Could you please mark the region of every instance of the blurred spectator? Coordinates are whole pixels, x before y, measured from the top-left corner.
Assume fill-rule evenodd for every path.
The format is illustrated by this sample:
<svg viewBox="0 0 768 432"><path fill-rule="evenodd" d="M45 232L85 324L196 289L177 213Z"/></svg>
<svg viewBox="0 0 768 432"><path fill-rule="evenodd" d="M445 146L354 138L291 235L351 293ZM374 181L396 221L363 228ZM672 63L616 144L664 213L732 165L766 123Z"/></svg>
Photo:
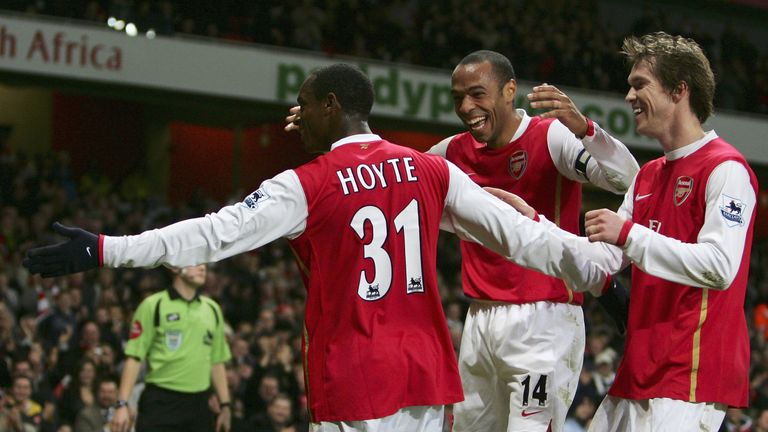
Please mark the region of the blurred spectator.
<svg viewBox="0 0 768 432"><path fill-rule="evenodd" d="M571 413L566 421L564 425L563 432L586 432L590 422L596 410L596 402L589 397L583 397L575 400L570 409Z"/></svg>
<svg viewBox="0 0 768 432"><path fill-rule="evenodd" d="M724 422L721 428L721 432L752 432L752 419L744 413L743 409L735 408L727 408L726 414Z"/></svg>
<svg viewBox="0 0 768 432"><path fill-rule="evenodd" d="M82 359L77 369L74 374L65 376L61 384L63 388L58 404L60 420L64 424L73 425L78 412L87 407L93 406L96 401L96 365L91 359Z"/></svg>
<svg viewBox="0 0 768 432"><path fill-rule="evenodd" d="M5 405L5 409L18 410L19 419L26 429L30 428L36 431L42 431L45 419L43 417L43 407L38 403L31 399L32 391L32 380L27 376L19 375L14 377L12 387L10 403ZM15 417L17 413L12 413L10 417Z"/></svg>
<svg viewBox="0 0 768 432"><path fill-rule="evenodd" d="M616 376L614 365L617 355L615 351L611 348L606 348L595 357L594 361L596 369L592 375L593 380L598 397L601 399L606 395Z"/></svg>
<svg viewBox="0 0 768 432"><path fill-rule="evenodd" d="M755 417L754 426L752 432L768 432L768 408L764 409L761 409Z"/></svg>
<svg viewBox="0 0 768 432"><path fill-rule="evenodd" d="M73 428L74 432L103 432L111 419L113 407L117 399L117 391L118 387L117 380L113 377L105 377L100 380L97 385L97 390L96 403L82 408L78 411Z"/></svg>
<svg viewBox="0 0 768 432"><path fill-rule="evenodd" d="M307 425L301 425L301 428L294 424L293 407L293 403L290 397L283 393L279 393L272 398L268 405L266 412L256 414L249 419L242 431L265 432L285 432L291 426L295 427L291 430L298 432L302 430L307 431Z"/></svg>

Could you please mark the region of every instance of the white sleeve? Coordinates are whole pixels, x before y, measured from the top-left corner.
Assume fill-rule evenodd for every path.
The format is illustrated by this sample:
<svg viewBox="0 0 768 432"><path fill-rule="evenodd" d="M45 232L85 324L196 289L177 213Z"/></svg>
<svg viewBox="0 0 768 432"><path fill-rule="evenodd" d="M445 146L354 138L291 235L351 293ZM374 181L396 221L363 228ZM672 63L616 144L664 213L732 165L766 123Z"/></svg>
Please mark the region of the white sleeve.
<svg viewBox="0 0 768 432"><path fill-rule="evenodd" d="M427 151L427 153L434 154L438 155L444 158L446 157L447 150L448 146L455 135L453 135L442 140Z"/></svg>
<svg viewBox="0 0 768 432"><path fill-rule="evenodd" d="M483 190L456 166L448 162L450 181L448 193L446 197L444 218L451 228L460 238L481 244L521 266L563 279L574 291L588 291L598 294L602 291L606 272L594 263L586 259L542 225L524 216L505 203Z"/></svg>
<svg viewBox="0 0 768 432"><path fill-rule="evenodd" d="M756 193L751 184L748 172L742 164L734 161L726 161L716 167L710 175L706 188L706 205L704 223L698 234L696 243L687 243L658 233L646 227L636 224L631 229L624 247L624 254L646 273L674 282L704 288L727 289L733 281L740 266L747 234L756 201Z"/></svg>
<svg viewBox="0 0 768 432"><path fill-rule="evenodd" d="M543 215L539 215L539 223L555 235L588 260L593 262L606 272L612 274L616 274L629 264L629 261L624 258L623 252L619 247L603 242L590 242L588 238L576 235L559 227L554 223L550 221Z"/></svg>
<svg viewBox="0 0 768 432"><path fill-rule="evenodd" d="M199 218L188 219L159 229L149 230L137 235L127 236L105 236L103 246L104 265L110 267L146 267L164 264L179 267L218 261L259 247L281 237L296 237L304 231L308 214L306 199L297 175L293 170L288 170L262 183L259 188L242 202L227 206L218 211Z"/></svg>
<svg viewBox="0 0 768 432"><path fill-rule="evenodd" d="M560 173L571 180L582 182L589 182L603 189L616 193L624 193L639 170L639 165L625 145L605 132L598 124L593 122L594 134L580 140L564 125L556 119L549 128L547 137L550 154L555 165Z"/></svg>

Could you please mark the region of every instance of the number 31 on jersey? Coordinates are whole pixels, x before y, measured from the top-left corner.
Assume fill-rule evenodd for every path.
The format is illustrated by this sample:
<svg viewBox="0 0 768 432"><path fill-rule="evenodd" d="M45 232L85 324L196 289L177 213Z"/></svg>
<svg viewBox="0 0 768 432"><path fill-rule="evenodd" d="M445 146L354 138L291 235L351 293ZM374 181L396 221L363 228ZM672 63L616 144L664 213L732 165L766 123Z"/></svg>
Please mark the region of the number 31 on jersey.
<svg viewBox="0 0 768 432"><path fill-rule="evenodd" d="M378 300L386 295L392 284L392 260L389 254L383 247L389 235L389 222L380 208L373 206L364 206L356 212L350 224L352 228L361 240L365 238L365 222L370 222L372 229L372 235L370 241L362 246L364 257L372 260L374 267L374 279L370 280L366 270L361 270L359 279L358 294L363 300L370 301ZM403 238L405 255L406 293L424 292L422 276L418 202L414 199L393 219L396 236Z"/></svg>

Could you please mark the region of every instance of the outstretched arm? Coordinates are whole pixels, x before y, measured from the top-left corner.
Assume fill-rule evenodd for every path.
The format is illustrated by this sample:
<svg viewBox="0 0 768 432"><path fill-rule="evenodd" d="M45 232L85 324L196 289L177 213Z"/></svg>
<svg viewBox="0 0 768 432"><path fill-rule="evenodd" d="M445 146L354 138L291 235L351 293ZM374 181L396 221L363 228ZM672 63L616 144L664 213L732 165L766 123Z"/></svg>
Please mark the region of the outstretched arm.
<svg viewBox="0 0 768 432"><path fill-rule="evenodd" d="M447 161L450 174L450 184L445 205L445 213L442 228L454 232L463 239L476 242L520 265L562 279L574 290L601 293L606 283L606 272L594 263L587 260L567 242L565 242L543 226L529 219L483 190L473 182L458 167Z"/></svg>
<svg viewBox="0 0 768 432"><path fill-rule="evenodd" d="M203 217L185 220L165 227L130 236L98 236L76 228L58 228L58 232L67 235L70 239L60 244L30 250L23 264L33 273L39 273L48 278L86 270L102 264L111 267L148 267L163 264L179 267L217 261L257 248L283 236L291 237L300 234L306 226L307 208L303 190L295 172L288 170L263 183L258 190L239 203L227 206L216 212ZM93 256L83 256L89 252Z"/></svg>

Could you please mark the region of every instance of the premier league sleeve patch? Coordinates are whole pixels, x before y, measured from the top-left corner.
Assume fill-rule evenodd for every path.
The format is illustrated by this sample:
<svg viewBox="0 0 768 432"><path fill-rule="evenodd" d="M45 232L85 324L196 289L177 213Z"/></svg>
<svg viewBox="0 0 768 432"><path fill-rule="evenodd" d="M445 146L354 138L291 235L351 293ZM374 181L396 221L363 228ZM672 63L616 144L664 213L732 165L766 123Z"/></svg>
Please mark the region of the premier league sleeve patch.
<svg viewBox="0 0 768 432"><path fill-rule="evenodd" d="M258 206L258 204L270 198L270 196L264 188L259 188L247 197L245 199L243 202L246 206L252 209L256 209Z"/></svg>
<svg viewBox="0 0 768 432"><path fill-rule="evenodd" d="M727 226L732 227L744 225L744 220L743 215L747 212L746 204L738 198L734 198L723 194L721 196L721 202L720 209L722 216L725 220Z"/></svg>

